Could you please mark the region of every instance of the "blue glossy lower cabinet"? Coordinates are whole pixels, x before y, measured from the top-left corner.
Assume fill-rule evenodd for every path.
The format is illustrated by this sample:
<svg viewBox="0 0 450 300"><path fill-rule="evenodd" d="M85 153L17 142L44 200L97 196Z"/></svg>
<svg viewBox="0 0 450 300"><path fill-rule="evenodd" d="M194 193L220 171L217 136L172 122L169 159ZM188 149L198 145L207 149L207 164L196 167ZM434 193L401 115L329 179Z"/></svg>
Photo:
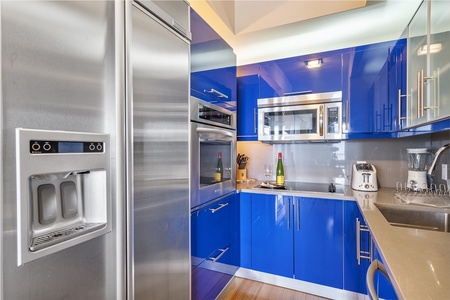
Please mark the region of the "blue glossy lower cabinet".
<svg viewBox="0 0 450 300"><path fill-rule="evenodd" d="M252 269L277 275L293 278L294 253L293 230L292 197L284 197L280 195L273 195L253 194L251 211L252 217L252 221L251 250L252 248L251 263Z"/></svg>
<svg viewBox="0 0 450 300"><path fill-rule="evenodd" d="M221 198L191 213L191 239L192 273L192 299L215 299L235 273L239 264L239 238L237 234L239 209L235 194Z"/></svg>
<svg viewBox="0 0 450 300"><path fill-rule="evenodd" d="M343 288L343 201L314 198L294 197L294 247L295 251L294 260L294 278L319 284L337 288Z"/></svg>
<svg viewBox="0 0 450 300"><path fill-rule="evenodd" d="M383 273L378 270L375 274L374 278L374 282L376 290L378 297L383 299L390 300L397 300L398 298L392 285L390 281ZM378 248L374 245L373 248L373 259L377 259L384 264L384 262L379 252Z"/></svg>
<svg viewBox="0 0 450 300"><path fill-rule="evenodd" d="M360 230L365 227L365 222L359 209L355 201L344 201L344 265L344 289L350 291L357 292L363 294L367 294L366 283L366 276L367 270L371 262L370 259L370 249L371 238L368 230ZM360 223L360 228L357 228L357 219Z"/></svg>
<svg viewBox="0 0 450 300"><path fill-rule="evenodd" d="M248 225L251 227L251 245L241 242L241 254L243 258L248 257L242 260L243 266L255 270L306 281L337 288L343 288L343 201L315 198L296 197L279 195L253 194L241 196L241 200L245 199L247 207L243 212L251 217L251 224L241 223L241 232L245 232L249 235ZM249 201L251 202L251 211L247 210Z"/></svg>

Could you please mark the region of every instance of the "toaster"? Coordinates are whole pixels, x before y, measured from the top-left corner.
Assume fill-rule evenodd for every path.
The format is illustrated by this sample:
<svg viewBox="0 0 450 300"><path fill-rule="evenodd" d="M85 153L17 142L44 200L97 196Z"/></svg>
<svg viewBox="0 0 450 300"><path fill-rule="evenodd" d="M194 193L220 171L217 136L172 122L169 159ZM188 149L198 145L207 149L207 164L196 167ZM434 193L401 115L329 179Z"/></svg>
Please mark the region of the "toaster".
<svg viewBox="0 0 450 300"><path fill-rule="evenodd" d="M352 189L360 191L378 191L377 172L375 166L364 161L357 161L357 163L352 165Z"/></svg>

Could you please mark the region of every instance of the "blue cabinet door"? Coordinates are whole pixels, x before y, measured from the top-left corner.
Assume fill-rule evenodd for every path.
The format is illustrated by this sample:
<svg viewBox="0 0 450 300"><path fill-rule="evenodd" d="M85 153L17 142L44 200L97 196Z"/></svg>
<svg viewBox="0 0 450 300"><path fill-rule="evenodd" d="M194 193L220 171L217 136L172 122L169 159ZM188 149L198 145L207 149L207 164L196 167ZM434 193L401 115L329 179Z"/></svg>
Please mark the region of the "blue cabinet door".
<svg viewBox="0 0 450 300"><path fill-rule="evenodd" d="M378 270L375 274L374 279L375 286L377 294L380 299L393 300L397 300L398 298L392 285L390 281L383 273ZM384 264L384 262L379 252L378 248L377 248L374 243L373 248L373 259L377 259Z"/></svg>
<svg viewBox="0 0 450 300"><path fill-rule="evenodd" d="M323 53L321 54L307 55L284 59L276 60L266 63L260 64L259 76L260 80L260 98L267 98L285 96L300 93L321 93L341 90L342 72L342 55L339 53ZM319 68L308 68L307 63L313 60L320 60L321 64Z"/></svg>
<svg viewBox="0 0 450 300"><path fill-rule="evenodd" d="M357 137L365 137L357 134L387 134L382 137L389 137L389 133L392 132L392 125L395 105L390 102L388 86L389 80L389 55L393 42L382 43L358 47L350 51L343 54L343 97L344 107L343 111L344 119L344 126L346 130L348 138Z"/></svg>
<svg viewBox="0 0 450 300"><path fill-rule="evenodd" d="M259 271L292 278L293 276L293 221L293 213L291 207L292 197L276 195L252 194L252 225L251 247L252 251L251 256L251 265L253 270Z"/></svg>
<svg viewBox="0 0 450 300"><path fill-rule="evenodd" d="M231 269L237 270L238 260L235 256L237 254L235 237L229 230L236 227L236 216L232 215L239 209L236 207L235 194L218 200L205 207L191 213L191 239L192 273L192 299L215 299L233 276Z"/></svg>
<svg viewBox="0 0 450 300"><path fill-rule="evenodd" d="M259 96L259 84L258 75L249 75L247 76L237 77L237 141L258 141L257 120L257 100Z"/></svg>
<svg viewBox="0 0 450 300"><path fill-rule="evenodd" d="M391 51L389 59L389 98L392 108L392 130L397 131L406 127L406 112L407 94L406 85L407 77L406 68L407 62L406 43L406 39L401 39L396 42Z"/></svg>
<svg viewBox="0 0 450 300"><path fill-rule="evenodd" d="M366 258L360 258L359 263L357 257L357 251L362 251L369 254L370 243L371 241L369 232L367 231L358 232L356 220L358 219L362 225L365 225L362 215L355 201L344 201L344 251L343 255L344 263L343 261L344 273L344 289L347 290L363 294L367 294L366 283L366 276L367 270L370 264L370 260ZM360 241L360 245L357 249L357 244L358 234Z"/></svg>
<svg viewBox="0 0 450 300"><path fill-rule="evenodd" d="M192 38L190 45L191 56L191 95L198 98L225 108L234 111L236 110L236 56L233 50L220 36L217 32L191 8L190 19Z"/></svg>
<svg viewBox="0 0 450 300"><path fill-rule="evenodd" d="M332 287L343 288L343 202L338 200L332 200L312 198L294 197L294 217L295 221L294 230L294 246L295 278Z"/></svg>

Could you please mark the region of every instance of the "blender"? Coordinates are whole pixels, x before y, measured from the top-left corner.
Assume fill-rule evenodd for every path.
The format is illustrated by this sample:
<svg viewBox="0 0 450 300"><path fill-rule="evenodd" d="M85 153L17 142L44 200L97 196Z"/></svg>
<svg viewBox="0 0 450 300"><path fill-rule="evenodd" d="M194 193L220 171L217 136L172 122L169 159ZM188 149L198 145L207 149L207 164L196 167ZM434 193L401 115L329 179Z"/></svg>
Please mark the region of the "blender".
<svg viewBox="0 0 450 300"><path fill-rule="evenodd" d="M427 180L427 171L431 155L426 148L411 148L407 149L408 157L408 172L407 189L415 191L419 191L428 189Z"/></svg>

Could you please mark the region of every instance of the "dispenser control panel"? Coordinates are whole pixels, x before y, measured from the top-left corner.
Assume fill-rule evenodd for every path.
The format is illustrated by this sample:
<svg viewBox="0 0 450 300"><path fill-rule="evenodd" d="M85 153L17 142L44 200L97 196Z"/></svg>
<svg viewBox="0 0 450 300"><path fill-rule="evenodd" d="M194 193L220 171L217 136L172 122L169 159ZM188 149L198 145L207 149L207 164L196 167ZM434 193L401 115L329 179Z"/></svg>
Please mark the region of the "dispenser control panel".
<svg viewBox="0 0 450 300"><path fill-rule="evenodd" d="M49 153L53 154L60 153L103 153L104 149L104 143L96 141L97 142L90 142L58 141L32 140L30 140L30 145L29 150L31 154L45 154Z"/></svg>

